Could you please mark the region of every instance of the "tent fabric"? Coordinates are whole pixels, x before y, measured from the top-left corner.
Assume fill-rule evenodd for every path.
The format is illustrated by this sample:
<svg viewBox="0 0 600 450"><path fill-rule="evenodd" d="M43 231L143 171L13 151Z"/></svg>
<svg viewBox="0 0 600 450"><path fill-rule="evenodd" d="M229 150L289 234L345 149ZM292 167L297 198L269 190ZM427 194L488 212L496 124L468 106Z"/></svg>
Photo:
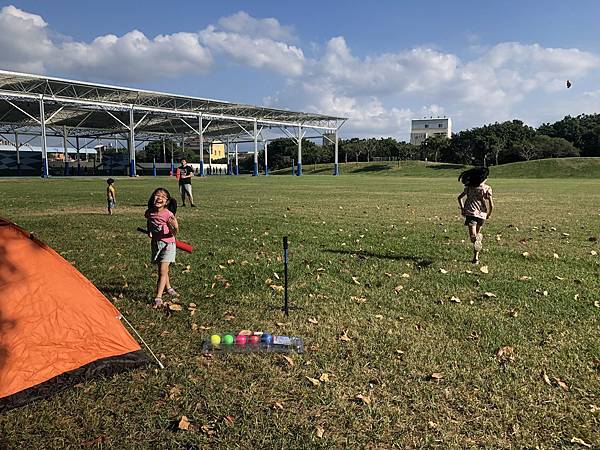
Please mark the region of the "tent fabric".
<svg viewBox="0 0 600 450"><path fill-rule="evenodd" d="M16 407L57 392L92 377L111 374L147 364L148 359L120 321L120 313L101 293L95 286L55 251L12 223L0 218L0 411Z"/></svg>

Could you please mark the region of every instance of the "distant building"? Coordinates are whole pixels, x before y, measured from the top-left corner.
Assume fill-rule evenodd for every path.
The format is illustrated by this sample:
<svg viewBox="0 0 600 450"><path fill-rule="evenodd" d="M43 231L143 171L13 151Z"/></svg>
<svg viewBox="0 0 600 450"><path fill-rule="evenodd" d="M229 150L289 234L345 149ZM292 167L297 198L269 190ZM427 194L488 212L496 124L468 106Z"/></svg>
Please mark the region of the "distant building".
<svg viewBox="0 0 600 450"><path fill-rule="evenodd" d="M450 118L442 117L444 118L413 119L411 125L411 130L410 143L414 145L420 145L426 138L434 136L442 136L450 138L452 130L451 131L452 124Z"/></svg>

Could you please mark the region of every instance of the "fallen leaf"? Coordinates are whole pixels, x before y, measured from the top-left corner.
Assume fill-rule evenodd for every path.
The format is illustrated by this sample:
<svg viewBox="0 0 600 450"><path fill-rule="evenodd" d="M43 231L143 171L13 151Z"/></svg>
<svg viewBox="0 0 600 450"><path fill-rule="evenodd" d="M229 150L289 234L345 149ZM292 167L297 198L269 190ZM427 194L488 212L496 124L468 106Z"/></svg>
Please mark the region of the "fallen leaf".
<svg viewBox="0 0 600 450"><path fill-rule="evenodd" d="M572 437L570 442L573 443L579 444L587 448L591 448L592 446L592 445L579 438L575 437Z"/></svg>
<svg viewBox="0 0 600 450"><path fill-rule="evenodd" d="M497 297L496 294L495 294L491 292L484 292L484 296L486 296L488 298Z"/></svg>
<svg viewBox="0 0 600 450"><path fill-rule="evenodd" d="M320 381L323 382L328 382L330 381L329 376L327 373L323 373L319 378Z"/></svg>
<svg viewBox="0 0 600 450"><path fill-rule="evenodd" d="M556 259L559 259L559 255L557 253L553 253L553 257Z"/></svg>
<svg viewBox="0 0 600 450"><path fill-rule="evenodd" d="M554 380L560 388L564 390L565 391L569 391L569 387L568 386L564 381L559 378L555 377Z"/></svg>
<svg viewBox="0 0 600 450"><path fill-rule="evenodd" d="M185 269L181 272L184 273L190 273L191 271L191 266L189 265L187 265Z"/></svg>
<svg viewBox="0 0 600 450"><path fill-rule="evenodd" d="M181 391L181 386L175 386L170 389L168 398L172 400L178 399L180 397Z"/></svg>
<svg viewBox="0 0 600 450"><path fill-rule="evenodd" d="M275 272L274 271L273 275L278 281L280 278L280 276Z"/></svg>
<svg viewBox="0 0 600 450"><path fill-rule="evenodd" d="M190 424L190 423L187 417L186 416L182 416L178 424L178 428L182 430L189 430Z"/></svg>
<svg viewBox="0 0 600 450"><path fill-rule="evenodd" d="M232 314L228 314L224 316L224 320L227 321L231 321L235 319L236 317L236 316Z"/></svg>
<svg viewBox="0 0 600 450"><path fill-rule="evenodd" d="M367 405L370 405L371 403L371 399L367 396L363 396L362 394L358 394L355 398L363 403Z"/></svg>
<svg viewBox="0 0 600 450"><path fill-rule="evenodd" d="M283 404L279 402L275 402L273 405L273 409L276 409L283 410L284 408Z"/></svg>
<svg viewBox="0 0 600 450"><path fill-rule="evenodd" d="M403 278L410 278L410 274L406 273L404 273L400 276Z"/></svg>
<svg viewBox="0 0 600 450"><path fill-rule="evenodd" d="M213 426L209 424L205 424L201 426L201 428L202 432L209 436L211 436L215 434L217 432L214 430L214 426Z"/></svg>
<svg viewBox="0 0 600 450"><path fill-rule="evenodd" d="M322 438L324 434L325 431L323 427L319 426L316 426L316 430L315 433L318 438ZM341 207L340 208L341 210Z"/></svg>
<svg viewBox="0 0 600 450"><path fill-rule="evenodd" d="M404 287L401 285L397 285L394 289L395 293L397 294L401 293L400 292Z"/></svg>
<svg viewBox="0 0 600 450"><path fill-rule="evenodd" d="M223 265L219 264L219 268L221 269L225 269L227 268Z"/></svg>
<svg viewBox="0 0 600 450"><path fill-rule="evenodd" d="M295 364L293 359L287 356L283 355L283 357L287 362L290 366L294 366Z"/></svg>
<svg viewBox="0 0 600 450"><path fill-rule="evenodd" d="M391 278L393 275L392 273L384 272L384 273L387 277Z"/></svg>
<svg viewBox="0 0 600 450"><path fill-rule="evenodd" d="M234 424L234 417L230 416L225 416L223 420L228 427L232 427Z"/></svg>
<svg viewBox="0 0 600 450"><path fill-rule="evenodd" d="M308 318L308 322L314 324L318 324L318 320L315 318Z"/></svg>
<svg viewBox="0 0 600 450"><path fill-rule="evenodd" d="M348 335L348 330L345 330L341 336L340 336L339 340L346 342L352 341L351 340L351 339Z"/></svg>
<svg viewBox="0 0 600 450"><path fill-rule="evenodd" d="M271 278L267 278L265 281L265 284L272 284L273 280Z"/></svg>
<svg viewBox="0 0 600 450"><path fill-rule="evenodd" d="M479 268L480 271L485 274L489 273L489 270L487 265L485 265Z"/></svg>
<svg viewBox="0 0 600 450"><path fill-rule="evenodd" d="M284 287L280 285L271 284L270 287L272 289L277 292L281 292L284 291Z"/></svg>
<svg viewBox="0 0 600 450"><path fill-rule="evenodd" d="M526 276L524 275L519 277L519 280L523 281L527 281L532 279L531 278L530 276Z"/></svg>
<svg viewBox="0 0 600 450"><path fill-rule="evenodd" d="M235 263L235 260L233 259L228 259L227 262L230 266L231 265Z"/></svg>
<svg viewBox="0 0 600 450"><path fill-rule="evenodd" d="M320 381L320 380L306 376L307 379L315 386L319 386L321 382Z"/></svg>
<svg viewBox="0 0 600 450"><path fill-rule="evenodd" d="M502 363L506 363L514 361L515 357L515 355L514 348L510 346L502 346L497 350L496 355L498 362Z"/></svg>
<svg viewBox="0 0 600 450"><path fill-rule="evenodd" d="M435 381L439 381L443 379L444 378L444 374L443 373L435 372L430 375L429 379Z"/></svg>
<svg viewBox="0 0 600 450"><path fill-rule="evenodd" d="M547 385L552 386L552 384L545 370L543 369L542 368L541 375L543 380Z"/></svg>
<svg viewBox="0 0 600 450"><path fill-rule="evenodd" d="M196 323L192 323L192 326L191 324L192 331L197 331L198 329L198 325Z"/></svg>
<svg viewBox="0 0 600 450"><path fill-rule="evenodd" d="M383 316L384 315L378 314L374 316L375 318L380 320L384 318Z"/></svg>
<svg viewBox="0 0 600 450"><path fill-rule="evenodd" d="M529 252L524 252L523 251L522 256L527 258L528 257L530 256Z"/></svg>
<svg viewBox="0 0 600 450"><path fill-rule="evenodd" d="M182 311L182 309L183 309L181 305L172 303L169 303L168 306L169 310L176 311Z"/></svg>
<svg viewBox="0 0 600 450"><path fill-rule="evenodd" d="M448 271L442 268L441 267L439 271L443 274L447 274L448 272Z"/></svg>
<svg viewBox="0 0 600 450"><path fill-rule="evenodd" d="M457 303L461 303L461 302L460 298L456 297L457 296L452 296L450 299L451 302Z"/></svg>
<svg viewBox="0 0 600 450"><path fill-rule="evenodd" d="M559 276L555 276L555 280L556 279L560 281L563 281L565 278Z"/></svg>
<svg viewBox="0 0 600 450"><path fill-rule="evenodd" d="M357 278L358 277L352 276L354 277L351 277L353 282L358 285L360 285L360 283Z"/></svg>
<svg viewBox="0 0 600 450"><path fill-rule="evenodd" d="M366 297L361 297L351 296L350 299L357 302L358 303L363 303L367 301Z"/></svg>
<svg viewBox="0 0 600 450"><path fill-rule="evenodd" d="M596 308L600 308L600 301L594 301L594 305Z"/></svg>
<svg viewBox="0 0 600 450"><path fill-rule="evenodd" d="M596 256L597 254L598 253L594 250L591 250L590 253L592 256Z"/></svg>
<svg viewBox="0 0 600 450"><path fill-rule="evenodd" d="M574 300L578 300L580 296L579 294L575 294L574 296Z"/></svg>

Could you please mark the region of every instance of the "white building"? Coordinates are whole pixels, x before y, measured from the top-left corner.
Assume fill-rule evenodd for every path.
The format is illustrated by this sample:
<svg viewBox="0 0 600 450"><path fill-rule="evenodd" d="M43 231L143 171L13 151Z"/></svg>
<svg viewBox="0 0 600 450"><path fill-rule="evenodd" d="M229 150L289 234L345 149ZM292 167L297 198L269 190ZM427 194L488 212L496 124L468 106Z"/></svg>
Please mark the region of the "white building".
<svg viewBox="0 0 600 450"><path fill-rule="evenodd" d="M420 145L426 138L434 136L443 136L449 138L451 137L452 127L451 119L446 117L440 118L435 118L413 119L411 123L411 130L410 143L414 145Z"/></svg>

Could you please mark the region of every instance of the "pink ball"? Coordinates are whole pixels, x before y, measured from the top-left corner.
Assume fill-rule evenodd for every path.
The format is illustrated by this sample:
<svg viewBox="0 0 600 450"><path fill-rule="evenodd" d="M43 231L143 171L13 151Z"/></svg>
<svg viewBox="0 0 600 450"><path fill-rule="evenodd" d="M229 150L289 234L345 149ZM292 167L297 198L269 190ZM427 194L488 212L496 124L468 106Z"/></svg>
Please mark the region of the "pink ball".
<svg viewBox="0 0 600 450"><path fill-rule="evenodd" d="M235 338L235 343L238 345L246 345L247 341L247 336L245 335L237 335Z"/></svg>

